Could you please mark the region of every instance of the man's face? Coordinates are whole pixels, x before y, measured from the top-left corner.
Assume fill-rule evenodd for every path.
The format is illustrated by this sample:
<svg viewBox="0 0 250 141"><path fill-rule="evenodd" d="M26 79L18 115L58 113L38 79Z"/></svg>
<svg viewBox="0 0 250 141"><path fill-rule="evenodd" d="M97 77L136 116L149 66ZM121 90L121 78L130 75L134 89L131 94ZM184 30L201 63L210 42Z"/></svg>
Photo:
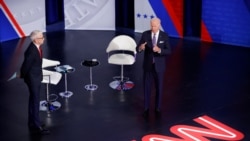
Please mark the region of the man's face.
<svg viewBox="0 0 250 141"><path fill-rule="evenodd" d="M36 44L41 45L44 43L44 38L43 34L38 35L38 38L35 39Z"/></svg>
<svg viewBox="0 0 250 141"><path fill-rule="evenodd" d="M155 33L160 29L160 25L159 22L155 21L151 21L151 30L154 34Z"/></svg>

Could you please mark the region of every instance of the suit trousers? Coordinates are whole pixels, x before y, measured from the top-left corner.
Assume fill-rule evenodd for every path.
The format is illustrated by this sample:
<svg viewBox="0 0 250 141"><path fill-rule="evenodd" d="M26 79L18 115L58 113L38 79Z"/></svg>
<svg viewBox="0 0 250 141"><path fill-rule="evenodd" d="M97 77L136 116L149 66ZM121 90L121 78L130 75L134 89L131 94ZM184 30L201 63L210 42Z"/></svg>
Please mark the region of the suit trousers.
<svg viewBox="0 0 250 141"><path fill-rule="evenodd" d="M155 69L155 65L153 64L152 70L144 70L144 110L149 109L150 105L151 98L151 94L154 87L155 89L155 109L160 109L161 107L162 96L163 90L164 72L157 72Z"/></svg>
<svg viewBox="0 0 250 141"><path fill-rule="evenodd" d="M29 91L30 95L29 96L28 113L28 125L31 127L40 127L41 125L39 114L40 100L40 93L41 83L40 79L35 78L35 81L34 79L25 83L27 84Z"/></svg>

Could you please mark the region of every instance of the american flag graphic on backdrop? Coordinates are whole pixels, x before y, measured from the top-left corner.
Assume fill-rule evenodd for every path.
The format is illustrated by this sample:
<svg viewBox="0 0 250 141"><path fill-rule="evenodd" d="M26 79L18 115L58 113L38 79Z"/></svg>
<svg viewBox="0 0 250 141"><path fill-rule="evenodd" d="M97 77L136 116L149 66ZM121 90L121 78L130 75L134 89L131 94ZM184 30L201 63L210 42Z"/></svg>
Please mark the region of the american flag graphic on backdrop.
<svg viewBox="0 0 250 141"><path fill-rule="evenodd" d="M5 41L17 38L20 38L29 35L32 30L37 29L43 31L45 31L45 2L40 0L24 0L20 1L6 0L0 0L0 20L1 18L0 26L5 28L1 28L0 41Z"/></svg>
<svg viewBox="0 0 250 141"><path fill-rule="evenodd" d="M157 17L161 20L162 30L168 32L169 35L175 37L183 37L183 0L174 0L176 1L170 0L136 0L135 3L135 31L137 32L141 32L151 28L149 23L151 18Z"/></svg>
<svg viewBox="0 0 250 141"><path fill-rule="evenodd" d="M150 29L150 24L149 26L150 19L151 19L156 16L148 0L135 0L134 2L135 18L135 32L142 32L146 30Z"/></svg>

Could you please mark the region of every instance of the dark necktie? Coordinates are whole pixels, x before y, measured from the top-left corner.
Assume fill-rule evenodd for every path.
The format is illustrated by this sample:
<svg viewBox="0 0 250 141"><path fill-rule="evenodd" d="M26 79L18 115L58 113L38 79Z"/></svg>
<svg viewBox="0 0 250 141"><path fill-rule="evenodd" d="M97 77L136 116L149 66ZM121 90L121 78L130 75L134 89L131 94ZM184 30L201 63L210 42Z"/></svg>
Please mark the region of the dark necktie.
<svg viewBox="0 0 250 141"><path fill-rule="evenodd" d="M43 55L42 48L40 45L39 50L40 57L41 59Z"/></svg>

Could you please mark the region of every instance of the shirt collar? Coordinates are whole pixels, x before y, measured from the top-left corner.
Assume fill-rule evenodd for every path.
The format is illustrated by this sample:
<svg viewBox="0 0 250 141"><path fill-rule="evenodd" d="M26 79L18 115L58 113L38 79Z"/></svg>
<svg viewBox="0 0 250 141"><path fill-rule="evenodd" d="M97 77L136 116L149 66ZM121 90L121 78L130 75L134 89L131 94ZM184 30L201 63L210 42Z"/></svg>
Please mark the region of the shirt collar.
<svg viewBox="0 0 250 141"><path fill-rule="evenodd" d="M39 49L40 46L38 44L34 43L35 46Z"/></svg>
<svg viewBox="0 0 250 141"><path fill-rule="evenodd" d="M157 36L158 36L160 31L158 30L155 34ZM154 34L155 33L151 32L152 37Z"/></svg>

